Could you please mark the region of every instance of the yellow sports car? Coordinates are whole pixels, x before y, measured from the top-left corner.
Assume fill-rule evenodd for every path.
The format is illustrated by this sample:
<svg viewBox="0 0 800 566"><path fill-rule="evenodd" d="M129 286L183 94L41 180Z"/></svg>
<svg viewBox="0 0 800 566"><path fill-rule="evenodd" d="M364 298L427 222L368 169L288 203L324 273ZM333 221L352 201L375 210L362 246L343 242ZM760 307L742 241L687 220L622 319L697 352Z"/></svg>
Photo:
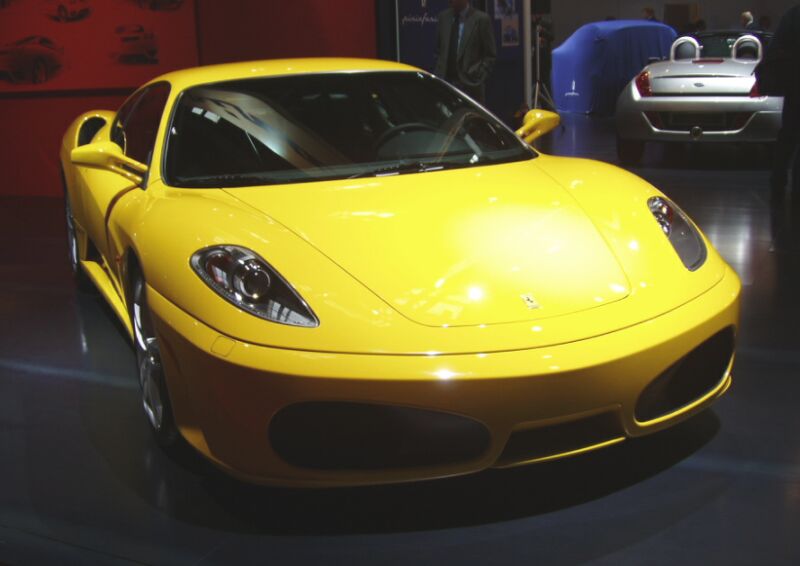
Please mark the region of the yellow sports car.
<svg viewBox="0 0 800 566"><path fill-rule="evenodd" d="M71 262L79 283L96 285L128 330L136 348L144 411L158 441L167 447L181 437L231 475L253 482L302 486L353 485L426 479L536 462L580 453L666 428L706 408L729 387L739 309L740 281L687 216L663 194L636 176L601 162L545 156L528 145L559 122L556 114L532 110L516 134L463 94L428 73L400 64L372 60L311 59L238 63L169 73L140 88L117 112L100 110L83 114L67 130L61 150Z"/></svg>

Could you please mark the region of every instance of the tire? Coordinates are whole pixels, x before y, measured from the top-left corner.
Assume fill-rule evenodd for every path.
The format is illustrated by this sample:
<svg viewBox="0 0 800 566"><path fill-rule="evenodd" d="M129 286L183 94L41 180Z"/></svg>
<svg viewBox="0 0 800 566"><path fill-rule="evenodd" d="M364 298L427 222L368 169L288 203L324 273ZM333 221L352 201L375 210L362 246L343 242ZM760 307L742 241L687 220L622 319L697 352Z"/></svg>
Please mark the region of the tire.
<svg viewBox="0 0 800 566"><path fill-rule="evenodd" d="M644 151L644 142L637 140L630 140L617 137L617 143L616 141L618 160L624 164L638 164L642 159Z"/></svg>
<svg viewBox="0 0 800 566"><path fill-rule="evenodd" d="M65 214L67 238L67 249L68 259L78 291L83 292L95 292L95 287L80 265L80 254L77 235L69 197L65 188Z"/></svg>
<svg viewBox="0 0 800 566"><path fill-rule="evenodd" d="M151 430L158 444L165 449L175 448L181 436L175 424L161 359L158 339L155 332L149 307L147 303L145 279L139 274L134 274L131 295L130 317L134 330L134 347L136 351L137 372L140 384L143 410Z"/></svg>

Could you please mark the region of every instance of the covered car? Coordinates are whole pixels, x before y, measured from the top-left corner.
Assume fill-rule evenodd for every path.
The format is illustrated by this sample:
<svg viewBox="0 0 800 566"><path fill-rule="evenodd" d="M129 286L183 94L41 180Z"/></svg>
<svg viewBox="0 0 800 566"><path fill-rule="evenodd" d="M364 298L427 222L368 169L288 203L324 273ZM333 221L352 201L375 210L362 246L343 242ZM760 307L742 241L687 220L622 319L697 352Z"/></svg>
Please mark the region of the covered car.
<svg viewBox="0 0 800 566"><path fill-rule="evenodd" d="M586 24L573 33L563 44L552 52L552 94L558 111L612 115L618 95L633 77L652 60L666 58L676 34L672 28L660 23L641 20L621 20Z"/></svg>

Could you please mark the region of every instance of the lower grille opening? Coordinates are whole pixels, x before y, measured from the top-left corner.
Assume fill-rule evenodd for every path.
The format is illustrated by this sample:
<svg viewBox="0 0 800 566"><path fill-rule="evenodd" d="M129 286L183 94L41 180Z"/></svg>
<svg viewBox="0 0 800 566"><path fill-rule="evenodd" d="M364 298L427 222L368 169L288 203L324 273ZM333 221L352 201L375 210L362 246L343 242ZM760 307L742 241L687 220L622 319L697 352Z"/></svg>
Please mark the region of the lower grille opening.
<svg viewBox="0 0 800 566"><path fill-rule="evenodd" d="M607 442L624 436L624 432L617 412L607 412L575 420L512 433L507 444L496 465L502 466L569 452Z"/></svg>
<svg viewBox="0 0 800 566"><path fill-rule="evenodd" d="M709 112L705 113L697 112L650 112L648 117L655 128L673 131L690 131L695 127L699 127L708 132L719 131L733 131L742 129L752 116L753 112Z"/></svg>
<svg viewBox="0 0 800 566"><path fill-rule="evenodd" d="M369 470L398 469L453 464L476 460L485 454L490 445L490 434L484 425L472 419L447 413L406 407L344 402L308 402L291 405L279 411L270 423L269 436L273 448L280 457L294 466L326 470Z"/></svg>
<svg viewBox="0 0 800 566"><path fill-rule="evenodd" d="M719 385L725 374L734 351L734 329L729 327L708 339L682 359L669 368L648 385L638 399L635 410L635 418L640 422L649 421L677 411L702 397Z"/></svg>

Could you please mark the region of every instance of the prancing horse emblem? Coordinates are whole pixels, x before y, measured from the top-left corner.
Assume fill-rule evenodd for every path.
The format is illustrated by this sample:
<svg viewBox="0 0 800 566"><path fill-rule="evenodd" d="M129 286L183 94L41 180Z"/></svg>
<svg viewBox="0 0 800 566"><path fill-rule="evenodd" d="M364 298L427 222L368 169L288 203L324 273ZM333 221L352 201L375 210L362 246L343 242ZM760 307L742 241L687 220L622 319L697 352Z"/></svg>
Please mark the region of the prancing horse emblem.
<svg viewBox="0 0 800 566"><path fill-rule="evenodd" d="M522 294L521 297L525 303L528 309L532 310L540 308L539 304L533 296L529 294Z"/></svg>

